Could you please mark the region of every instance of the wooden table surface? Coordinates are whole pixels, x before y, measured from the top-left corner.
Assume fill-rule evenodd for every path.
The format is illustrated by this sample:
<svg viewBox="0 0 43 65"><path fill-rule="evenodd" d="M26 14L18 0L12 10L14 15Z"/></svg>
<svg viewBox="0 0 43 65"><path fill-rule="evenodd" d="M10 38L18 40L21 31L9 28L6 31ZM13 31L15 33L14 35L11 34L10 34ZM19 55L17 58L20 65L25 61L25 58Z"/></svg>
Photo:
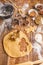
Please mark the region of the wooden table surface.
<svg viewBox="0 0 43 65"><path fill-rule="evenodd" d="M8 56L7 55L4 50L3 47L2 39L3 39L4 32L3 35L0 36L0 65L13 65L15 64L11 61L14 61L14 59L12 60L10 59L13 59ZM39 2L43 3L43 0L15 0L16 6L17 4L18 6L24 4L22 3L28 2L32 5L31 6L35 4L33 3ZM0 18L0 23L3 22L2 18L1 20ZM3 0L0 0L0 2L3 2ZM13 0L13 1L14 1L14 0Z"/></svg>

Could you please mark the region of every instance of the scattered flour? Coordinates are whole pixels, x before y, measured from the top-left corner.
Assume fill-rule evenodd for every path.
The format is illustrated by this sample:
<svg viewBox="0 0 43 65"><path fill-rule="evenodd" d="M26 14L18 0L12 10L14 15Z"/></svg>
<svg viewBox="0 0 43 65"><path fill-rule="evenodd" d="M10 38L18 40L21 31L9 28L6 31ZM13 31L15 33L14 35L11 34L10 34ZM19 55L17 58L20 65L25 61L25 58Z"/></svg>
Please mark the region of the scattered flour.
<svg viewBox="0 0 43 65"><path fill-rule="evenodd" d="M35 35L35 40L40 43L42 43L42 35L38 33Z"/></svg>
<svg viewBox="0 0 43 65"><path fill-rule="evenodd" d="M8 19L3 20L3 22L0 26L0 36L2 34L6 27L11 25L12 19L10 18Z"/></svg>
<svg viewBox="0 0 43 65"><path fill-rule="evenodd" d="M43 59L43 56L42 58L40 51L41 53L41 46L37 43L35 42L33 46L35 52L36 51L38 55L38 57L40 60Z"/></svg>

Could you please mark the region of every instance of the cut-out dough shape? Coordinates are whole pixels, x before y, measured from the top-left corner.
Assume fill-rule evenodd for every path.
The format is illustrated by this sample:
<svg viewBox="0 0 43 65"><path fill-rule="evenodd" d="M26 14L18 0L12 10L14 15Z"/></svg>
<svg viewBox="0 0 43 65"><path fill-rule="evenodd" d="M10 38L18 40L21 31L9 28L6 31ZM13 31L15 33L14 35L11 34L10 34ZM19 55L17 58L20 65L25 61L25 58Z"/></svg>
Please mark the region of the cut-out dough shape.
<svg viewBox="0 0 43 65"><path fill-rule="evenodd" d="M21 31L20 30L18 35L18 31L16 35L14 32L16 31L13 31L9 33L4 37L3 42L4 48L7 54L12 57L19 57L24 56L29 54L30 51L31 53L32 48L32 44L31 43L25 34L26 33L24 33ZM24 38L28 44L27 47L27 51L26 52L24 51L21 52L20 49L19 41L20 42L22 38ZM13 33L13 37L11 38L10 38L12 35ZM16 36L18 37L15 37Z"/></svg>

